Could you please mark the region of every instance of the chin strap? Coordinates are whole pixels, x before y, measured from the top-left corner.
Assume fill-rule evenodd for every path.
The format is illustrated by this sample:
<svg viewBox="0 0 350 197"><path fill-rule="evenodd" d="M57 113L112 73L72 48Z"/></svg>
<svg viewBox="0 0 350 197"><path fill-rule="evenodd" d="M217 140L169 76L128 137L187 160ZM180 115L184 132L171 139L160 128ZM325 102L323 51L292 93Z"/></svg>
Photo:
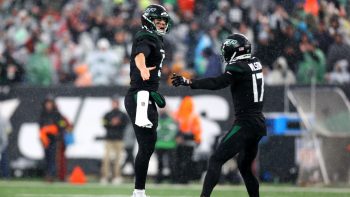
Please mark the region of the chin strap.
<svg viewBox="0 0 350 197"><path fill-rule="evenodd" d="M152 128L153 124L152 123L148 118L147 113L148 109L149 97L149 92L144 90L137 92L137 104L136 113L135 124L140 127Z"/></svg>

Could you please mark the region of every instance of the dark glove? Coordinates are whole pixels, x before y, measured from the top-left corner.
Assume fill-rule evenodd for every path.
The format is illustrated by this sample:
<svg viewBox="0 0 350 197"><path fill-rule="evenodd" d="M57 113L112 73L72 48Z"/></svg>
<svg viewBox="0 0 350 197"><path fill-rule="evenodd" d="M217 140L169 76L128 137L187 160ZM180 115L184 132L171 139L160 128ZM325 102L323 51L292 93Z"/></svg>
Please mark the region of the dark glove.
<svg viewBox="0 0 350 197"><path fill-rule="evenodd" d="M173 75L171 79L172 79L172 85L176 87L181 85L184 86L189 86L191 84L191 80L184 77L180 75L178 75L175 73L173 73Z"/></svg>

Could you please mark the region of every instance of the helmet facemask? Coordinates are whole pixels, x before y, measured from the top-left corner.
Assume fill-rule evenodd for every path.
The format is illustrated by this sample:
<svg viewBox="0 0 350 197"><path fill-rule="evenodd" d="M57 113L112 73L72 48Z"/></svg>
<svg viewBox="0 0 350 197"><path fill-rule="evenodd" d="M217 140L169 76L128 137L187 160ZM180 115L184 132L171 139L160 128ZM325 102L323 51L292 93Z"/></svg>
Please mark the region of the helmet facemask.
<svg viewBox="0 0 350 197"><path fill-rule="evenodd" d="M148 31L151 31L153 34L153 32L160 36L161 36L165 35L168 31L169 23L168 24L168 19L166 18L154 18L152 21L152 18L150 19L144 16L143 16L152 27L150 28L146 26L144 26L142 27ZM162 29L158 29L157 27L157 23L161 23L159 22L163 21L167 24L165 24L165 27L162 31ZM160 20L158 21L155 20Z"/></svg>

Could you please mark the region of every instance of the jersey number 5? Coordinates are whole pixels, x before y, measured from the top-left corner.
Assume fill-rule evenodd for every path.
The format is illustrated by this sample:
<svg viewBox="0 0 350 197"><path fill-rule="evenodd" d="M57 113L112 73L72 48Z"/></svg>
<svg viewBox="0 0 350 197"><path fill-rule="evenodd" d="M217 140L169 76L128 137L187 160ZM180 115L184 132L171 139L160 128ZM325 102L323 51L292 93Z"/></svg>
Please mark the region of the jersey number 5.
<svg viewBox="0 0 350 197"><path fill-rule="evenodd" d="M254 102L261 102L263 101L264 89L264 82L263 75L261 72L259 73L252 74L253 90ZM259 91L260 93L260 98L259 95ZM261 81L259 84L260 79Z"/></svg>

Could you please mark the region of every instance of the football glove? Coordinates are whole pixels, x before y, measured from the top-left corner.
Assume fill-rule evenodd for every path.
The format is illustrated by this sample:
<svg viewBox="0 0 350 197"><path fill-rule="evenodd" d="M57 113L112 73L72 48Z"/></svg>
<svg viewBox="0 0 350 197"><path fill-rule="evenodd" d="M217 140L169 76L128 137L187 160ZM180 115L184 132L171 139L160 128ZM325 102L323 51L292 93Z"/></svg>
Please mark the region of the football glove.
<svg viewBox="0 0 350 197"><path fill-rule="evenodd" d="M184 77L180 75L178 75L175 73L173 73L173 75L171 79L172 81L172 85L176 87L181 86L179 85L185 86L189 86L191 84L191 80Z"/></svg>

